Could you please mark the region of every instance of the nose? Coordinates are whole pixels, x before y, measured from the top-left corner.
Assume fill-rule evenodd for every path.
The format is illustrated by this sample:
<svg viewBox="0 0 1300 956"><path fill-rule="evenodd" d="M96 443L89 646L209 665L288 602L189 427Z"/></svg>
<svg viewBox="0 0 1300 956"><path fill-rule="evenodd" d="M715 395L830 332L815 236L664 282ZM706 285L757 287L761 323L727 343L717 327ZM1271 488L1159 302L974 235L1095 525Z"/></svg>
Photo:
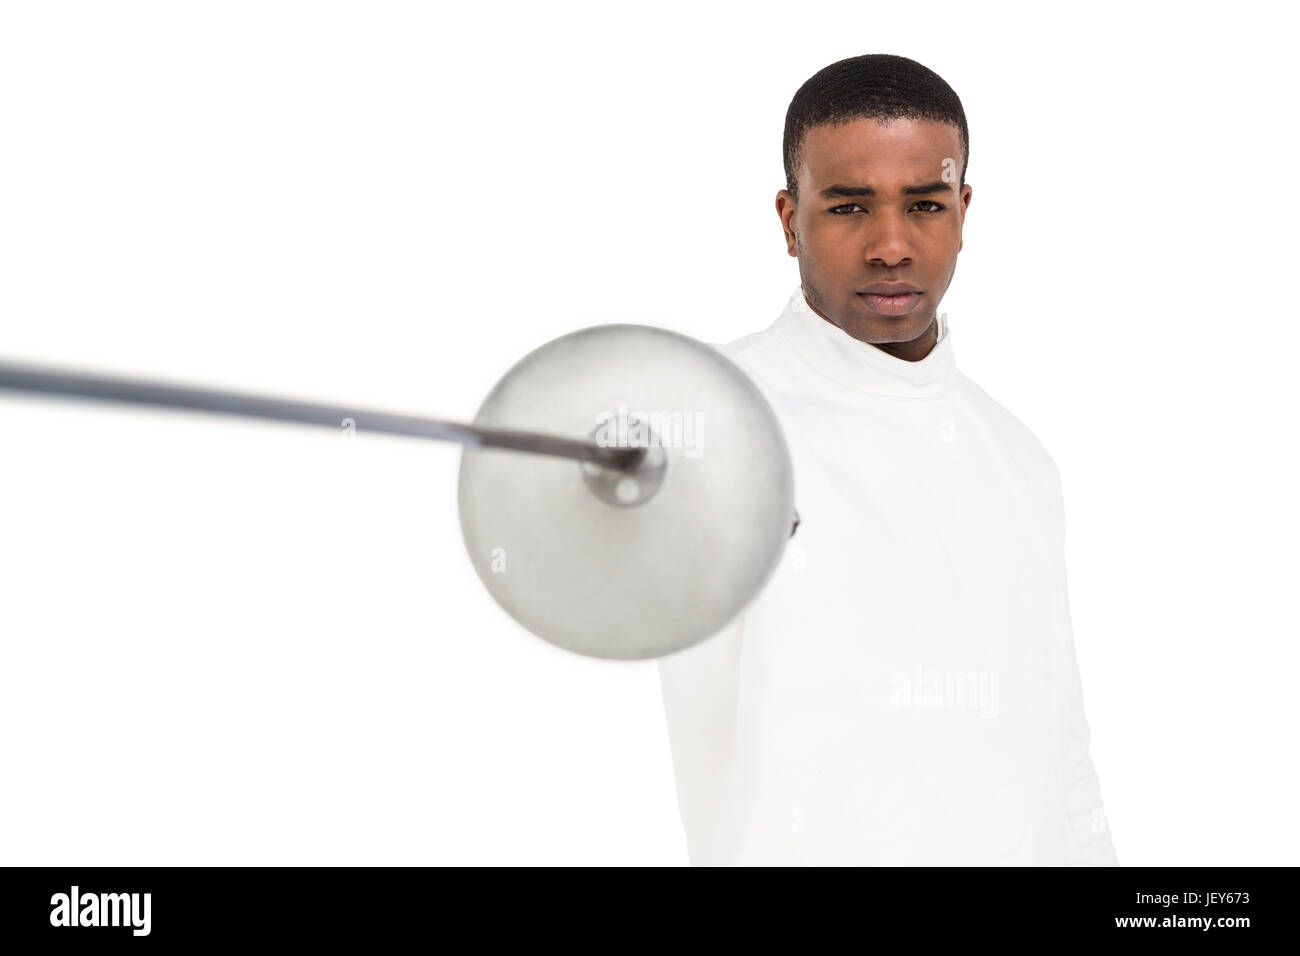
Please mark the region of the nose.
<svg viewBox="0 0 1300 956"><path fill-rule="evenodd" d="M873 218L869 232L865 255L868 264L892 267L911 261L912 243L909 224L906 218L906 213L890 209L883 209Z"/></svg>

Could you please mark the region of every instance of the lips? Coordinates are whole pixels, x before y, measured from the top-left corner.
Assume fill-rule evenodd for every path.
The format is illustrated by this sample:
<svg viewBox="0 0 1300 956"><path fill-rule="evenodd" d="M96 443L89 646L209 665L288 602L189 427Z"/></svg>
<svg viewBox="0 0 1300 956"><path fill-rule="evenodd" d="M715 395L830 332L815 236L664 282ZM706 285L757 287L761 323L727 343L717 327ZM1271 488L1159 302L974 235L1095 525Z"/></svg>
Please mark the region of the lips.
<svg viewBox="0 0 1300 956"><path fill-rule="evenodd" d="M888 316L899 316L907 314L915 308L923 293L906 283L878 282L858 291L858 295L872 312Z"/></svg>

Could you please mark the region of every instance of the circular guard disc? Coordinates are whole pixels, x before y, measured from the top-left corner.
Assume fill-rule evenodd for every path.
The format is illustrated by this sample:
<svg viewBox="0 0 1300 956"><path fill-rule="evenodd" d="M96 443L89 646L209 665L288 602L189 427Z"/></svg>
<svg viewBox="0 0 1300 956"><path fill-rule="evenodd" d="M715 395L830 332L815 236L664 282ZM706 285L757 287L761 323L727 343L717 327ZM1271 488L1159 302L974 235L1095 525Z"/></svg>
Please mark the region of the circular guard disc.
<svg viewBox="0 0 1300 956"><path fill-rule="evenodd" d="M555 339L522 358L493 389L474 418L474 425L527 430L618 445L645 445L635 428L636 415L650 423L651 443L662 447L668 459L661 486L645 503L624 507L601 499L585 482L580 461L506 449L467 446L462 454L458 491L460 525L473 566L494 599L523 627L561 648L591 657L628 660L660 657L688 647L719 632L757 596L775 570L791 532L793 513L793 469L783 433L772 409L746 374L713 347L667 329L618 323L587 328Z"/></svg>

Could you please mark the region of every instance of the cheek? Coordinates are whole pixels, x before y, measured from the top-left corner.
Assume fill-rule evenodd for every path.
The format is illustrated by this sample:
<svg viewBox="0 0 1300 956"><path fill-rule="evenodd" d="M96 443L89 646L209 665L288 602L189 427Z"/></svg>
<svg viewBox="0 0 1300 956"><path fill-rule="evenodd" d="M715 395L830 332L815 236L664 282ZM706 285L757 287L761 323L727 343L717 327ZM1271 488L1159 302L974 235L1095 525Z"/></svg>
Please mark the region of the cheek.
<svg viewBox="0 0 1300 956"><path fill-rule="evenodd" d="M946 225L943 229L937 230L929 237L926 243L927 254L934 258L937 264L954 258L961 247L962 237L960 223Z"/></svg>
<svg viewBox="0 0 1300 956"><path fill-rule="evenodd" d="M859 234L841 224L818 224L808 230L805 238L810 249L820 258L830 262L849 260L860 255L866 244L866 240Z"/></svg>

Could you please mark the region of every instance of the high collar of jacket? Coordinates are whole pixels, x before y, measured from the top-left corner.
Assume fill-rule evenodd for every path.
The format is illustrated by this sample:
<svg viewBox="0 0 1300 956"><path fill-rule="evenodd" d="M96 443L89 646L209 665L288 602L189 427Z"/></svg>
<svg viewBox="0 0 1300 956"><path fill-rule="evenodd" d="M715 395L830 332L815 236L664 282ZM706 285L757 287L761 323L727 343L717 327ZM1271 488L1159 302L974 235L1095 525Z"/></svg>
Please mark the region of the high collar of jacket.
<svg viewBox="0 0 1300 956"><path fill-rule="evenodd" d="M801 285L795 289L774 325L775 329L806 362L822 374L848 387L869 393L899 397L935 397L946 393L952 386L956 370L953 355L951 330L947 327L946 314L940 313L939 341L925 357L917 361L907 361L851 336L813 311L807 303Z"/></svg>

